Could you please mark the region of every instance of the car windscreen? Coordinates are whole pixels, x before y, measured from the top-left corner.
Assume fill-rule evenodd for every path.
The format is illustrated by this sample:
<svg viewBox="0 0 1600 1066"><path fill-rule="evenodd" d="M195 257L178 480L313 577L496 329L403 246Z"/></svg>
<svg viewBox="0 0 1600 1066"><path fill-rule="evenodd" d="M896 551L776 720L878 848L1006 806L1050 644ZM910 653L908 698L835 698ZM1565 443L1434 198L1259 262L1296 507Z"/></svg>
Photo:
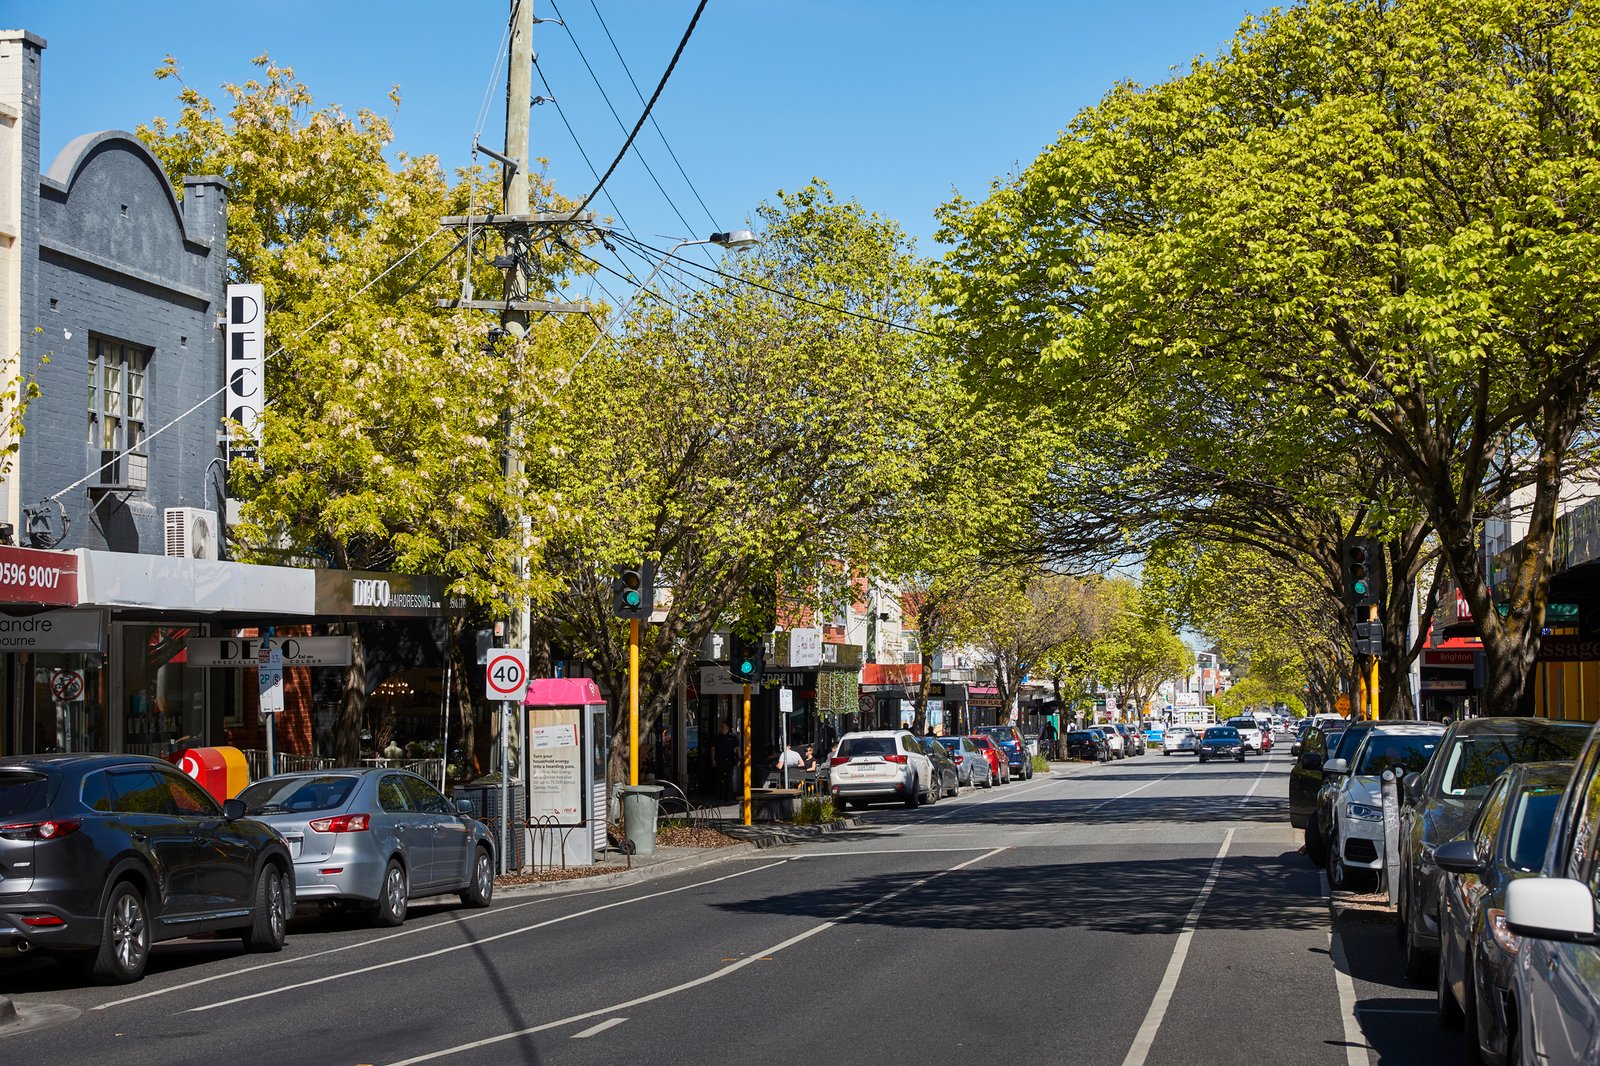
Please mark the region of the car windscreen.
<svg viewBox="0 0 1600 1066"><path fill-rule="evenodd" d="M1563 789L1542 787L1524 792L1520 797L1514 814L1509 846L1508 863L1515 868L1526 871L1541 869L1556 810L1562 795Z"/></svg>
<svg viewBox="0 0 1600 1066"><path fill-rule="evenodd" d="M33 772L21 772L8 771L0 773L0 820L36 811L45 806L48 780L45 775Z"/></svg>
<svg viewBox="0 0 1600 1066"><path fill-rule="evenodd" d="M1332 753L1331 758L1343 759L1347 761L1353 758L1357 749L1362 741L1371 730L1372 725L1354 725L1339 736L1336 746L1334 741L1330 740L1329 749Z"/></svg>
<svg viewBox="0 0 1600 1066"><path fill-rule="evenodd" d="M1402 776L1423 770L1439 743L1439 735L1395 734L1373 733L1361 750L1353 772L1357 776L1378 776L1389 770L1395 770Z"/></svg>
<svg viewBox="0 0 1600 1066"><path fill-rule="evenodd" d="M980 732L1003 744L1006 743L1014 743L1015 739L1010 730L1005 727L982 727Z"/></svg>
<svg viewBox="0 0 1600 1066"><path fill-rule="evenodd" d="M961 751L961 738L957 737L937 737L936 739L941 746L949 751Z"/></svg>
<svg viewBox="0 0 1600 1066"><path fill-rule="evenodd" d="M1465 734L1456 736L1441 756L1444 760L1438 788L1442 794L1452 796L1481 796L1504 770L1513 764L1536 761L1575 759L1587 738L1590 727L1586 725L1554 725L1549 728L1513 734Z"/></svg>
<svg viewBox="0 0 1600 1066"><path fill-rule="evenodd" d="M244 802L247 812L253 815L327 811L344 807L356 785L358 778L348 775L317 775L264 780L249 786L239 794L239 799Z"/></svg>
<svg viewBox="0 0 1600 1066"><path fill-rule="evenodd" d="M1204 735L1205 739L1213 739L1236 740L1240 737L1237 729L1232 727L1213 727L1207 729Z"/></svg>
<svg viewBox="0 0 1600 1066"><path fill-rule="evenodd" d="M895 739L891 737L845 737L839 744L838 757L852 757L897 754Z"/></svg>

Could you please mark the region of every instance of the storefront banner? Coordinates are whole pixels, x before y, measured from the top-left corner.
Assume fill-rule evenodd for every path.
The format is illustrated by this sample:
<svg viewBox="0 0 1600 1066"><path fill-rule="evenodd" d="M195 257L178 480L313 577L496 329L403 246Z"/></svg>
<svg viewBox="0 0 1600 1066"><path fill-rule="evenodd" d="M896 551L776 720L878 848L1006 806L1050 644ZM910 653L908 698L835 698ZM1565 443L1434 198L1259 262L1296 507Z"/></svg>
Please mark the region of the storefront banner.
<svg viewBox="0 0 1600 1066"><path fill-rule="evenodd" d="M788 665L792 668L818 667L822 662L822 630L818 628L798 628L789 631L789 648Z"/></svg>
<svg viewBox="0 0 1600 1066"><path fill-rule="evenodd" d="M305 616L312 614L316 572L306 569L168 557L158 555L80 550L81 603L110 607L134 607L183 612L219 612Z"/></svg>
<svg viewBox="0 0 1600 1066"><path fill-rule="evenodd" d="M723 666L707 666L700 669L700 682L697 688L700 695L741 695L744 690L744 684L734 680L728 668Z"/></svg>
<svg viewBox="0 0 1600 1066"><path fill-rule="evenodd" d="M75 606L79 604L78 559L74 553L0 547L0 603Z"/></svg>
<svg viewBox="0 0 1600 1066"><path fill-rule="evenodd" d="M434 617L466 607L466 601L459 597L445 597L445 581L437 576L322 569L315 572L315 613L322 616L373 617Z"/></svg>
<svg viewBox="0 0 1600 1066"><path fill-rule="evenodd" d="M1600 660L1600 640L1582 639L1576 637L1545 635L1541 637L1537 660L1545 662L1556 661L1593 661Z"/></svg>
<svg viewBox="0 0 1600 1066"><path fill-rule="evenodd" d="M1423 693L1448 692L1465 692L1469 689L1467 679L1462 678L1456 679L1428 678L1424 677L1421 685Z"/></svg>
<svg viewBox="0 0 1600 1066"><path fill-rule="evenodd" d="M238 668L257 667L262 637L189 637L186 642L188 666L204 668ZM282 658L282 665L287 667L346 666L351 664L352 638L344 636L292 636L272 639Z"/></svg>
<svg viewBox="0 0 1600 1066"><path fill-rule="evenodd" d="M54 610L25 615L0 613L0 652L102 652L105 645L105 613L97 610Z"/></svg>
<svg viewBox="0 0 1600 1066"><path fill-rule="evenodd" d="M1477 652L1472 649L1424 649L1423 654L1423 665L1431 667L1454 667L1468 669L1473 667Z"/></svg>

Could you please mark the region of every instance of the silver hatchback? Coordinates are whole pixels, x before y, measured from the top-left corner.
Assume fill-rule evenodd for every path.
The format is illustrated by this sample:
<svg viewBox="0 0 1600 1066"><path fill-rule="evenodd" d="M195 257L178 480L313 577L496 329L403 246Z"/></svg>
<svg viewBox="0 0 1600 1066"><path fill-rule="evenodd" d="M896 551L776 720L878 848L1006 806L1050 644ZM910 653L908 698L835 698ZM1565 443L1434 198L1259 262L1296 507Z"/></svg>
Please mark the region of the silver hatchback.
<svg viewBox="0 0 1600 1066"><path fill-rule="evenodd" d="M484 825L461 811L425 780L408 772L389 768L339 769L281 775L256 782L239 794L250 816L276 829L288 844L294 862L297 899L302 903L352 901L368 906L377 924L395 926L403 924L410 899L457 892L465 905L485 908L491 901L496 864L493 839Z"/></svg>

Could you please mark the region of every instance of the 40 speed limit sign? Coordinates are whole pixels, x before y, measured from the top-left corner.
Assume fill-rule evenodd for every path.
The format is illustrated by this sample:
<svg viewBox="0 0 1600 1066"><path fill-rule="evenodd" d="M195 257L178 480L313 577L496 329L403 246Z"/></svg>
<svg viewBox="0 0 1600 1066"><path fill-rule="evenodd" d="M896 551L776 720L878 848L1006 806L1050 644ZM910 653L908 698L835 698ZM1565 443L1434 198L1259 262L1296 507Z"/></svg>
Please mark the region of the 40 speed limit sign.
<svg viewBox="0 0 1600 1066"><path fill-rule="evenodd" d="M519 700L526 694L528 675L526 653L519 649L496 648L489 651L486 667L486 688L488 699Z"/></svg>

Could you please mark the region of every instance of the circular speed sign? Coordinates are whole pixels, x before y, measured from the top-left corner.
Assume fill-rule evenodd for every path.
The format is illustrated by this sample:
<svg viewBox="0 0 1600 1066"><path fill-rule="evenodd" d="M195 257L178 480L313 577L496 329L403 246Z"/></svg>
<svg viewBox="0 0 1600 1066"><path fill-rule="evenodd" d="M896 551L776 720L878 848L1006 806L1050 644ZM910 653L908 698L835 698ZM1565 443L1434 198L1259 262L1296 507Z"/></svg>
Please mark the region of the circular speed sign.
<svg viewBox="0 0 1600 1066"><path fill-rule="evenodd" d="M515 700L523 698L527 687L527 661L524 651L513 649L492 649L488 656L486 670L486 689L489 699Z"/></svg>

